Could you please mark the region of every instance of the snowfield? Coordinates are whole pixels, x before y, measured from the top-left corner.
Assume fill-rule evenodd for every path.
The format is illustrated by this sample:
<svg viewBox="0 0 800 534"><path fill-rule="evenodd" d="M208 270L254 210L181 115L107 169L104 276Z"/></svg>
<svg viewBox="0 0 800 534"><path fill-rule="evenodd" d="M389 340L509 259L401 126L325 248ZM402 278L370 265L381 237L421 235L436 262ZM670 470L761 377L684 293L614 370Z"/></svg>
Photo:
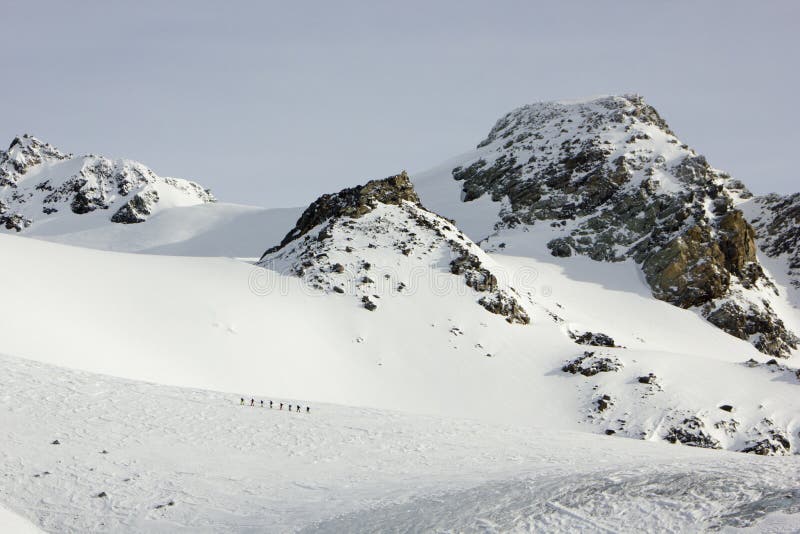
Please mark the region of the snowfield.
<svg viewBox="0 0 800 534"><path fill-rule="evenodd" d="M51 532L347 532L408 531L489 532L534 531L638 532L644 530L687 531L769 525L800 529L800 498L796 485L800 472L799 457L770 458L538 428L528 428L315 403L308 414L239 405L238 394L178 388L119 379L2 356L0 419L5 444L0 451L0 497L10 510ZM306 400L276 399L281 401L306 405Z"/></svg>
<svg viewBox="0 0 800 534"><path fill-rule="evenodd" d="M63 218L52 224L45 223L34 225L26 231L25 236L64 244L101 250L161 255L224 257L257 257L265 246L278 242L285 232L295 221L301 210L297 208L268 209L217 202L167 209L156 213L144 224L108 224L107 213L93 213L71 218Z"/></svg>

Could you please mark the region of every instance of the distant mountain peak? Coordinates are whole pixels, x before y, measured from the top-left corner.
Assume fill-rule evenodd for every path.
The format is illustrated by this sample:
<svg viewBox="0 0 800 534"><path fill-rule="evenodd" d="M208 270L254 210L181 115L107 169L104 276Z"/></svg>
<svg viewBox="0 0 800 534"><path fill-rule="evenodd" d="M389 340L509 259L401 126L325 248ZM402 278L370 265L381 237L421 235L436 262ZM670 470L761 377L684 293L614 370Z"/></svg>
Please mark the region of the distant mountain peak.
<svg viewBox="0 0 800 534"><path fill-rule="evenodd" d="M161 177L142 164L127 160L113 160L97 155L73 156L31 135L26 134L14 138L7 151L0 151L0 228L20 233L37 222L93 213L109 212L107 220L112 223L141 223L155 212L166 207L193 205L215 201L210 192L198 184L182 179Z"/></svg>
<svg viewBox="0 0 800 534"><path fill-rule="evenodd" d="M13 139L7 151L0 151L0 186L4 185L4 181L15 181L32 166L38 165L47 160L63 160L73 156L62 152L54 146L26 133Z"/></svg>

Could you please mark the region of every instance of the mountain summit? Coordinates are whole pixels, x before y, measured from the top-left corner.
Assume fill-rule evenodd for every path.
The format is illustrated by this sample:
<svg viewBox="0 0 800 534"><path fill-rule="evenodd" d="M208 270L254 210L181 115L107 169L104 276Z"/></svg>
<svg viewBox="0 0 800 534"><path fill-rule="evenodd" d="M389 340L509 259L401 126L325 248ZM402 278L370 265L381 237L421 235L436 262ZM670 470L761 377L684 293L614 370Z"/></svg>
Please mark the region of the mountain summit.
<svg viewBox="0 0 800 534"><path fill-rule="evenodd" d="M377 300L388 295L412 294L420 278L432 274L437 277L436 284L458 293L472 292L477 303L490 312L502 316L510 323L528 324L530 320L515 291L502 282L502 276L495 272L495 264L484 252L449 221L429 211L422 206L407 174L403 173L323 196L309 206L279 245L268 250L261 258L260 265L302 277L313 289L356 296L365 308L371 311L378 309Z"/></svg>
<svg viewBox="0 0 800 534"><path fill-rule="evenodd" d="M799 342L774 311L775 285L758 260L755 232L737 206L753 196L740 181L711 166L706 158L679 140L656 110L636 94L570 102L549 102L527 105L503 116L474 151L461 159L446 178L460 183L461 207L423 195L423 200L445 215L458 219L469 214L469 203L491 201L495 207L483 225L483 247L490 251L500 246L510 253L539 247L530 236L534 233L544 249L556 258L582 254L598 261L615 262L630 260L638 264L655 297L682 308L693 308L709 321L732 335L749 340L764 353L787 357Z"/></svg>

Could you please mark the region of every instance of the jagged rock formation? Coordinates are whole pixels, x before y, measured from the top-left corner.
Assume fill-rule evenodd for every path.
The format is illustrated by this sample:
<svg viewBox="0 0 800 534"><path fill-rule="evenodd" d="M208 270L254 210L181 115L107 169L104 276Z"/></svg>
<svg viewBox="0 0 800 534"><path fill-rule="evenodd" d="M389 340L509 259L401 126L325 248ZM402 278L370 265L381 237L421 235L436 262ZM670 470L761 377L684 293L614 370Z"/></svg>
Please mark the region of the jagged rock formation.
<svg viewBox="0 0 800 534"><path fill-rule="evenodd" d="M128 224L142 222L157 209L211 202L215 200L211 193L196 183L181 179L159 177L144 165L128 160L112 160L96 155L76 156L62 152L56 148L31 136L25 135L14 139L6 151L0 151L0 228L20 233L37 221L73 215L82 215L95 212L107 212L110 222Z"/></svg>
<svg viewBox="0 0 800 534"><path fill-rule="evenodd" d="M705 158L680 141L657 112L639 96L625 95L572 103L540 103L519 108L499 120L471 158L452 170L453 179L462 182L462 200L467 203L485 195L501 203L494 235L487 239L485 247L504 238L502 234L518 226L543 226L552 234L547 246L552 256L565 257L581 253L601 262L631 259L640 265L655 297L683 308L694 308L723 330L742 339L752 339L760 351L784 357L797 348L798 338L786 328L770 306L769 297L776 289L758 262L754 231L736 205L752 197L743 184L709 165Z"/></svg>
<svg viewBox="0 0 800 534"><path fill-rule="evenodd" d="M770 257L784 260L786 265L785 273L789 278L789 282L795 289L800 289L800 192L790 195L782 195L774 194L753 198L744 209L748 211L750 225L754 226L760 250Z"/></svg>
<svg viewBox="0 0 800 534"><path fill-rule="evenodd" d="M441 268L441 272L448 277L442 283L458 281L453 290L465 287L477 295L476 301L488 311L502 316L510 323L528 324L530 319L514 290L504 285L492 271L493 261L449 221L423 208L405 172L321 197L308 207L280 244L265 251L259 265L302 277L312 288L326 292L355 295L366 310L380 310L380 294L407 292L407 286L416 281L407 279L415 269Z"/></svg>

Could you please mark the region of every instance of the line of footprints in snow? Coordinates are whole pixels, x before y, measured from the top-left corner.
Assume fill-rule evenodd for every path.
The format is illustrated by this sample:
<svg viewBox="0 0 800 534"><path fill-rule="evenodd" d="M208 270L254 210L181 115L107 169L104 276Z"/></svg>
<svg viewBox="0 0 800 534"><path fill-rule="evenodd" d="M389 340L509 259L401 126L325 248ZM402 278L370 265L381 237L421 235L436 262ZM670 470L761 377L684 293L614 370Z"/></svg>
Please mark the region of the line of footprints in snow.
<svg viewBox="0 0 800 534"><path fill-rule="evenodd" d="M251 397L249 406L254 407L256 406L255 400ZM300 404L295 405L295 412L302 412ZM285 403L281 402L277 404L279 410L283 410ZM272 400L270 400L268 405L270 409L274 409L274 404ZM243 396L240 400L240 405L244 406L246 404ZM262 409L266 406L263 400L261 400L259 405ZM286 404L288 407L288 411L292 412L293 404ZM305 412L310 414L310 406L305 406Z"/></svg>

